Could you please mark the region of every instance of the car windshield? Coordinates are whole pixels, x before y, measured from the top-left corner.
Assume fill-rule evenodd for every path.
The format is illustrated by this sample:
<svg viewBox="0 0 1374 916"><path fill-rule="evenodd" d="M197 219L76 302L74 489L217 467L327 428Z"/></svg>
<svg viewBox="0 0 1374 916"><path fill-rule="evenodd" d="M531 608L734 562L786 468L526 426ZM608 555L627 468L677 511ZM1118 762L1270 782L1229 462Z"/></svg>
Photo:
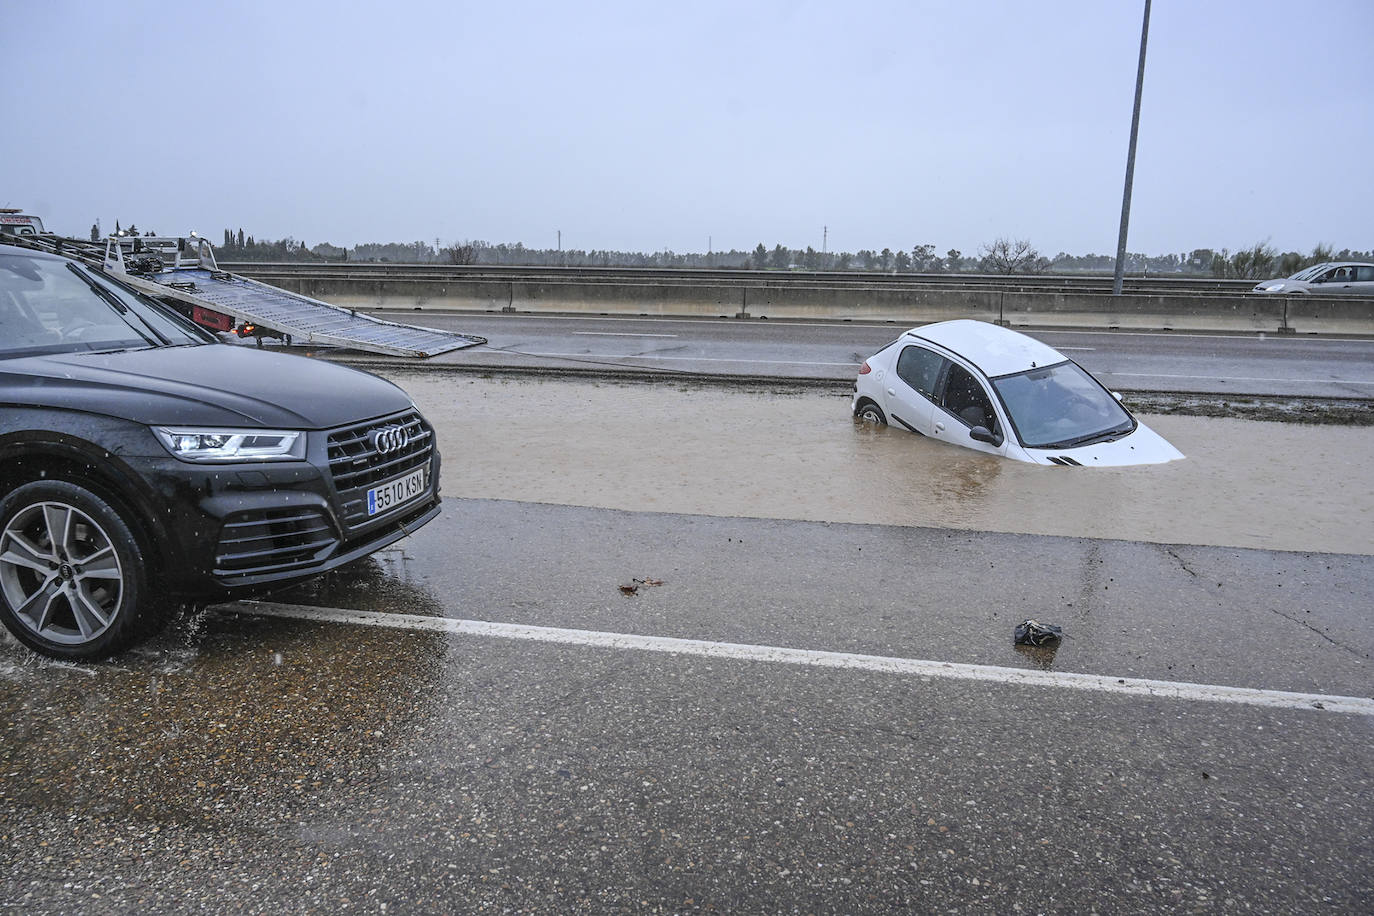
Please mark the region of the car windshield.
<svg viewBox="0 0 1374 916"><path fill-rule="evenodd" d="M1299 281L1310 281L1330 266L1329 264L1323 263L1302 270L1287 279Z"/></svg>
<svg viewBox="0 0 1374 916"><path fill-rule="evenodd" d="M1055 365L991 379L1007 410L1022 445L1032 448L1068 448L1118 438L1133 431L1136 424L1128 412L1090 375L1073 361L1066 361Z"/></svg>
<svg viewBox="0 0 1374 916"><path fill-rule="evenodd" d="M0 253L0 358L62 352L127 349L207 343L210 339L188 323L168 313L153 302L69 261Z"/></svg>

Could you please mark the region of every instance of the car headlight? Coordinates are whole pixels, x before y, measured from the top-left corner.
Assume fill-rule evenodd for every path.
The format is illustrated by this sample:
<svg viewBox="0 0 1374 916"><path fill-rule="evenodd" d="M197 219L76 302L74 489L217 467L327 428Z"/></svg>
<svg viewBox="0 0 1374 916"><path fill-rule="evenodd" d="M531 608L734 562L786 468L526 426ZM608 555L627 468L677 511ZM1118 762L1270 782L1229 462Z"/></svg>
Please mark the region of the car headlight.
<svg viewBox="0 0 1374 916"><path fill-rule="evenodd" d="M1259 288L1266 292L1275 292L1283 290L1285 285L1282 283L1277 283L1275 284L1263 285Z"/></svg>
<svg viewBox="0 0 1374 916"><path fill-rule="evenodd" d="M290 460L304 460L307 435L300 431L242 429L153 427L154 434L176 458L194 462L236 462Z"/></svg>

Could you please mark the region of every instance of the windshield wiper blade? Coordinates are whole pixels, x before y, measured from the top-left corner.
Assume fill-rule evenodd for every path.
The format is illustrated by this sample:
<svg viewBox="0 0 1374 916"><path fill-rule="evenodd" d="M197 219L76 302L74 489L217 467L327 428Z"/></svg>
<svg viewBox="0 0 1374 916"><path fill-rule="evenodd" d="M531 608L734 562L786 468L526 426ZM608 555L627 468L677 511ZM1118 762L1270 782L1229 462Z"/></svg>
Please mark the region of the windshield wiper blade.
<svg viewBox="0 0 1374 916"><path fill-rule="evenodd" d="M1060 444L1056 447L1074 447L1110 441L1114 441L1131 432L1131 427L1113 427L1113 428L1079 437Z"/></svg>
<svg viewBox="0 0 1374 916"><path fill-rule="evenodd" d="M131 309L116 296L72 262L65 265L108 305L116 311L130 328L151 346L168 345L172 342L159 333L141 316ZM136 319L143 330L133 324L131 317Z"/></svg>

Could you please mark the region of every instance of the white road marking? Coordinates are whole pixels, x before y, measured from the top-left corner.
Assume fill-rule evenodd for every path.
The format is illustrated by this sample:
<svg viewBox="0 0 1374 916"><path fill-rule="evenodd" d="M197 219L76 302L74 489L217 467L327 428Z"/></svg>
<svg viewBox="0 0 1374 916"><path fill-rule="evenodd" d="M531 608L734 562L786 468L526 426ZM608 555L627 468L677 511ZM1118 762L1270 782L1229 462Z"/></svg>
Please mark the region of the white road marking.
<svg viewBox="0 0 1374 916"><path fill-rule="evenodd" d="M1223 381L1249 381L1302 383L1306 382L1336 384L1363 385L1374 385L1374 381L1367 381L1344 379L1265 378L1261 377L1240 377L1228 375L1215 376L1178 375L1155 373L1141 373L1098 371L1098 375L1119 377L1123 376L1145 378L1164 378L1194 380Z"/></svg>
<svg viewBox="0 0 1374 916"><path fill-rule="evenodd" d="M837 362L791 361L759 359L716 358L681 356L641 356L622 354L570 353L562 352L524 351L510 351L519 355L548 358L585 359L592 357L600 359L646 360L655 362L664 361L678 361L708 363L737 363L765 365L829 366L858 368L859 362Z"/></svg>
<svg viewBox="0 0 1374 916"><path fill-rule="evenodd" d="M644 360L653 362L674 361L705 363L739 363L757 365L767 365L821 367L851 367L857 369L859 362L786 361L782 360L696 357L690 356L641 356L621 354L596 354L538 351L518 351L519 355L546 358L583 359L590 357L599 359ZM1217 381L1242 381L1335 384L1374 386L1374 381L1339 379L1278 378L1223 376L1207 376L1153 373L1114 372L1102 370L1094 374L1101 376ZM1097 349L1091 348L1058 347L1062 350Z"/></svg>
<svg viewBox="0 0 1374 916"><path fill-rule="evenodd" d="M1170 331L1153 331L1101 330L1021 326L1014 329L1033 336L1091 335L1113 337L1141 337L1183 339L1270 341L1277 343L1291 342L1295 338L1277 334L1276 330L1259 330L1243 333L1201 333ZM724 316L709 319L691 318L595 315L552 315L537 313L522 313L492 320L505 322L514 320L604 322L656 322L666 324L699 324L704 320L717 321L726 320L743 327L761 327L758 323L740 324L738 319L728 319ZM905 322L870 319L850 319L838 318L825 321L775 319L777 326L833 329L839 327L881 330L912 327ZM1296 339L1305 343L1374 344L1366 338L1353 337L1300 335ZM480 313L452 310L451 314L467 317L489 317Z"/></svg>
<svg viewBox="0 0 1374 916"><path fill-rule="evenodd" d="M574 331L570 333L574 336L591 336L651 338L676 338L680 335L672 334L663 334L620 332L596 332Z"/></svg>
<svg viewBox="0 0 1374 916"><path fill-rule="evenodd" d="M1374 699L1214 685L956 663L859 654L660 637L331 608L323 608L245 600L217 606L227 612L322 622L333 622L599 648L636 650L682 655L857 670L918 677L982 681L1023 686L1086 690L1140 697L1202 701L1275 708L1312 710L1374 716Z"/></svg>

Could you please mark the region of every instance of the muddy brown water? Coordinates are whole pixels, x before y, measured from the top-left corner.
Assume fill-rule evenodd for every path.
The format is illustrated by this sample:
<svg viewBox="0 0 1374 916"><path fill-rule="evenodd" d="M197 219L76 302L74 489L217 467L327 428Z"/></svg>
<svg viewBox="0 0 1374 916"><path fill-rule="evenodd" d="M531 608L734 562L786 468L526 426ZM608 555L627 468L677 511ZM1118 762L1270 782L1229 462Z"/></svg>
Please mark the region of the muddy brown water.
<svg viewBox="0 0 1374 916"><path fill-rule="evenodd" d="M394 373L437 428L444 457L443 486L448 497L490 498L642 511L947 528L1319 552L1374 554L1373 428L1316 426L1182 416L1141 417L1188 456L1167 465L1106 469L1050 468L994 458L894 429L869 427L850 420L847 397L829 393L732 389L712 386L446 376L430 373Z"/></svg>

